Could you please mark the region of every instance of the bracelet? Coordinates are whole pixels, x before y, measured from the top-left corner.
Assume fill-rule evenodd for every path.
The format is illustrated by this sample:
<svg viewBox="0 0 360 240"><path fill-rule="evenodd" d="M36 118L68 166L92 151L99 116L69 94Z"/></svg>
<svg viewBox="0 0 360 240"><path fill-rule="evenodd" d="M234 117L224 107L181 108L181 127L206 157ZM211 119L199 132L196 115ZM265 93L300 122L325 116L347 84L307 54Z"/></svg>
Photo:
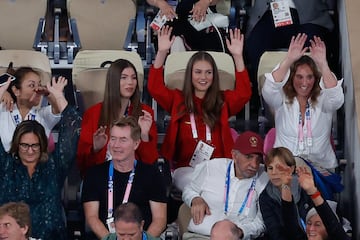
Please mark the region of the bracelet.
<svg viewBox="0 0 360 240"><path fill-rule="evenodd" d="M290 189L289 185L285 184L282 184L281 187L282 190L290 190Z"/></svg>
<svg viewBox="0 0 360 240"><path fill-rule="evenodd" d="M311 199L315 199L321 195L320 191L315 192L314 194L310 195Z"/></svg>

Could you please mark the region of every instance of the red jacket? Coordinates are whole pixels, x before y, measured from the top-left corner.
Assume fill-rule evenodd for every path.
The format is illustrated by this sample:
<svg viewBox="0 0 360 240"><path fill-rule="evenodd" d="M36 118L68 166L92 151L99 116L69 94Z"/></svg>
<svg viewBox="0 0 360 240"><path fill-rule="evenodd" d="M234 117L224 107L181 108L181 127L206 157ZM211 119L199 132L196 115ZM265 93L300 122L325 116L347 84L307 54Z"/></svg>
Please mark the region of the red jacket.
<svg viewBox="0 0 360 240"><path fill-rule="evenodd" d="M105 161L107 147L107 143L99 152L94 153L92 149L93 149L93 135L98 128L98 123L102 106L102 103L98 103L89 108L84 114L82 120L80 137L78 145L77 154L77 163L80 171L83 177L88 168L94 165L102 163ZM149 135L150 141L146 142L141 141L140 145L136 151L136 158L141 161L147 163L151 164L155 162L158 158L157 145L157 133L156 124L153 118L153 123L150 129ZM148 106L142 103L142 109L149 112L153 117L153 110Z"/></svg>
<svg viewBox="0 0 360 240"><path fill-rule="evenodd" d="M177 139L182 137L178 135L179 119L184 116L177 113L182 111L179 110L179 106L183 106L184 98L182 91L175 89L176 90L169 89L164 85L163 72L163 68L156 69L152 66L150 69L148 80L148 90L151 95L163 109L170 113L171 119L161 149L162 156L171 161L173 161L175 157ZM223 91L224 104L221 112L221 116L218 123L220 130L222 147L223 151L220 155L223 157L231 158L231 151L234 143L232 138L228 121L229 117L234 115L241 111L241 110L249 100L251 96L251 86L247 71L246 70L242 72L236 72L236 81L234 90L227 90ZM188 146L188 147L195 150L194 142L188 144L194 146ZM181 162L187 161L187 166L189 159L180 159ZM174 168L184 166L184 164L179 164Z"/></svg>

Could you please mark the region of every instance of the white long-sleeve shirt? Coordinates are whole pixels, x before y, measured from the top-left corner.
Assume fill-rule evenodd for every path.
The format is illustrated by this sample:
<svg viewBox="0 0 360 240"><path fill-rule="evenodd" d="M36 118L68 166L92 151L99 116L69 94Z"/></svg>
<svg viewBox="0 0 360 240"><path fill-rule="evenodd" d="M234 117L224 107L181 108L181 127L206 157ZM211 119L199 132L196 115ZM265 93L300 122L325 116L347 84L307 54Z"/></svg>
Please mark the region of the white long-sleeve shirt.
<svg viewBox="0 0 360 240"><path fill-rule="evenodd" d="M317 99L317 103L313 104L310 99L308 101L310 105L311 125L311 130L312 146L306 145L306 137L308 136L307 121L306 117L303 126L303 132L305 140L304 149L299 148L299 121L300 105L295 97L293 103L289 104L287 98L284 93L283 88L289 77L290 72L289 70L283 81L276 83L271 73L264 74L266 79L262 91L262 95L265 101L272 109L275 115L276 138L274 147L282 146L287 148L295 155L301 155L323 168L330 169L337 167L337 162L334 150L332 148L330 139L332 126L332 120L334 112L341 107L344 101L344 95L341 85L343 80L338 81L337 86L330 88L325 88L322 78L320 81L321 92ZM277 66L273 71L279 67Z"/></svg>
<svg viewBox="0 0 360 240"><path fill-rule="evenodd" d="M54 126L59 122L61 118L61 114L53 114L52 110L50 105L42 108L37 108L33 107L25 117L23 120L15 103L14 108L12 112L6 110L5 106L2 104L0 104L0 138L6 152L10 150L13 134L17 125L24 120L35 120L39 122L45 129L47 137L49 137L51 131Z"/></svg>
<svg viewBox="0 0 360 240"><path fill-rule="evenodd" d="M205 215L203 222L196 226L191 218L189 225L187 230L204 235L210 235L210 231L213 224L220 220L228 219L234 223L243 230L244 235L244 239L254 239L260 235L265 229L258 203L258 197L265 187L268 181L268 177L262 165L254 178L242 179L238 179L235 175L234 164L231 159L223 158L217 158L197 165L194 170L191 181L185 188L182 195L185 203L190 207L192 199L196 197L202 197L208 205L210 209L211 215ZM225 215L225 186L228 164L231 164L230 173L230 181L228 203L228 213ZM240 215L239 211L254 180L255 177L255 191L252 197L248 197L248 201L245 202L246 206Z"/></svg>

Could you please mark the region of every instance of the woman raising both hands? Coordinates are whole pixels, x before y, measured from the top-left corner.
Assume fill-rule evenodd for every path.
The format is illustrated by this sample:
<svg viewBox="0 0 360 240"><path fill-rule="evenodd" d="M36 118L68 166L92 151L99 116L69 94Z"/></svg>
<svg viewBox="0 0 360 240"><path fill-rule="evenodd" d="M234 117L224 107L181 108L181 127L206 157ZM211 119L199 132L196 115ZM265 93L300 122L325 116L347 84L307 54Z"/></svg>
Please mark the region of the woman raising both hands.
<svg viewBox="0 0 360 240"><path fill-rule="evenodd" d="M209 53L202 51L197 52L190 58L185 71L185 77L183 90L170 89L165 86L163 78L163 66L170 48L174 41L175 37L171 37L172 27L165 26L158 33L158 51L153 65L150 70L148 84L148 89L153 98L171 115L171 120L161 150L161 154L172 163L172 167L178 171L181 167L181 173L175 171L174 177L175 185L181 190L186 185L189 180L189 175L195 164L190 164L190 160L196 160L193 162L199 162L196 156L204 155L202 151L212 152L212 154L208 154L206 159L210 159L216 157L227 157L231 158L231 150L233 143L228 122L229 117L241 111L244 106L251 96L251 89L248 74L245 68L243 58L243 44L244 38L239 29L230 30L230 37L226 40L227 46L234 60L236 71L236 81L234 90L220 91L219 84L219 73L215 62L213 58ZM181 182L177 181L181 178Z"/></svg>
<svg viewBox="0 0 360 240"><path fill-rule="evenodd" d="M332 171L337 165L336 157L330 141L332 120L333 113L342 106L344 99L343 91L341 86L342 80L338 81L335 75L331 72L326 59L326 48L324 43L320 38L315 36L310 42L310 48L304 47L305 42L307 38L307 34L299 34L292 38L287 54L284 60L270 73L265 74L266 79L262 92L264 98L266 102L273 110L275 115L276 138L274 147L283 146L289 149L295 155L300 155L309 160L312 164ZM309 55L304 55L307 50L311 51Z"/></svg>

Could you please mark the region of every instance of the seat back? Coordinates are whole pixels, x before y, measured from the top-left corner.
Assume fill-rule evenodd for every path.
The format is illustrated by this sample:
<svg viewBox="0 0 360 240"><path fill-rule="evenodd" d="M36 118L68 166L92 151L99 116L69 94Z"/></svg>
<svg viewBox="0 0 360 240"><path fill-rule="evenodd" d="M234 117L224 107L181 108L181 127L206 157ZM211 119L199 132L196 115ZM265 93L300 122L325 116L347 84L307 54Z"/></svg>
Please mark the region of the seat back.
<svg viewBox="0 0 360 240"><path fill-rule="evenodd" d="M176 88L182 91L185 77L185 70L188 62L191 57L197 51L187 51L185 52L175 52L168 55L165 65L164 72L164 77L165 85L172 89ZM235 85L235 68L233 60L231 56L225 53L221 52L217 52L207 51L214 59L216 63L217 67L219 71L220 81L220 89L223 90L230 89L234 89Z"/></svg>
<svg viewBox="0 0 360 240"><path fill-rule="evenodd" d="M39 20L45 16L47 7L47 0L0 0L0 15L2 19L0 22L0 47L3 49L17 49L30 50L33 48L33 44Z"/></svg>
<svg viewBox="0 0 360 240"><path fill-rule="evenodd" d="M81 44L81 48L85 50L100 50L123 49L124 44L128 29L130 20L136 18L136 2L133 0L68 0L67 5L68 13L71 18L76 20L76 23L79 34Z"/></svg>
<svg viewBox="0 0 360 240"><path fill-rule="evenodd" d="M14 69L25 66L33 68L41 73L41 80L42 84L46 84L51 78L51 68L50 63L48 57L44 54L40 52L29 50L0 50L0 73L4 73L7 69L10 62L13 62Z"/></svg>
<svg viewBox="0 0 360 240"><path fill-rule="evenodd" d="M285 57L287 53L287 51L267 51L262 54L262 55L259 61L257 77L258 84L258 88L259 96L261 96L261 91L265 81L265 73L268 73L272 71L276 65L282 61Z"/></svg>
<svg viewBox="0 0 360 240"><path fill-rule="evenodd" d="M122 58L130 61L135 66L138 76L139 89L142 93L143 86L144 72L141 58L136 52L132 52L121 50L86 50L78 52L74 60L72 72L72 79L78 92L79 90L83 106L83 111L94 104L103 100L103 98L106 80L106 76L109 64L104 67L100 67L101 64L107 61L113 61Z"/></svg>

